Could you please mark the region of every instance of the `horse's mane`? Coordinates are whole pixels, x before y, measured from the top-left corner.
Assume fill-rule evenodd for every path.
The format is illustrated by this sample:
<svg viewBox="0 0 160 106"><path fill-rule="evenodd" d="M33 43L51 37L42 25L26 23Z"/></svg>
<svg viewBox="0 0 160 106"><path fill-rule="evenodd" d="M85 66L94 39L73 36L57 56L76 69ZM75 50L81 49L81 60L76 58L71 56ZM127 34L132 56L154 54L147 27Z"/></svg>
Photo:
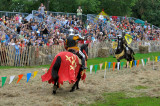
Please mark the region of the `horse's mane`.
<svg viewBox="0 0 160 106"><path fill-rule="evenodd" d="M83 44L80 48L80 49L83 53L83 49L87 54L88 56L88 44Z"/></svg>
<svg viewBox="0 0 160 106"><path fill-rule="evenodd" d="M85 50L85 49L88 45L89 44L84 44L80 47L81 51Z"/></svg>

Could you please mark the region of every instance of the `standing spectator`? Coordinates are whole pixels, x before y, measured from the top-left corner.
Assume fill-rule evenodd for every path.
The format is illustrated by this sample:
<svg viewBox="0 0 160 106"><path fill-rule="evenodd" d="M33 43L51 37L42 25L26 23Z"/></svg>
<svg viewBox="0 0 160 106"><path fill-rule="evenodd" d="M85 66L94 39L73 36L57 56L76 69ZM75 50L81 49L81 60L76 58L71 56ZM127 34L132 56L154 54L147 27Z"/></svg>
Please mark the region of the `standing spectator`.
<svg viewBox="0 0 160 106"><path fill-rule="evenodd" d="M41 5L39 8L42 15L44 15L44 12L46 11L44 11L46 8L43 4L42 2Z"/></svg>
<svg viewBox="0 0 160 106"><path fill-rule="evenodd" d="M104 17L102 13L99 15L99 19L102 20L104 19Z"/></svg>
<svg viewBox="0 0 160 106"><path fill-rule="evenodd" d="M77 16L78 16L81 21L82 19L82 10L80 5L77 10Z"/></svg>

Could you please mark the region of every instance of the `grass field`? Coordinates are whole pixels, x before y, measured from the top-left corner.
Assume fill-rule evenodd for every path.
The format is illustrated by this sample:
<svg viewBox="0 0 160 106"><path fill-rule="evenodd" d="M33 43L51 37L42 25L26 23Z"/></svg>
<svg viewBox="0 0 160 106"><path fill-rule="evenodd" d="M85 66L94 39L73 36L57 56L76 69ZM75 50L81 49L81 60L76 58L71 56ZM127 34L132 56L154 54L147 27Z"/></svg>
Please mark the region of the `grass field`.
<svg viewBox="0 0 160 106"><path fill-rule="evenodd" d="M111 92L113 91L108 92L104 91L102 94L102 98L97 100L88 105L91 106L160 106L160 96L151 96L145 93L147 93L151 91L156 93L154 94L156 94L160 95L159 88L160 90L160 86L156 83L160 84L160 81L157 81L158 79L154 79L156 80L152 81L152 79L154 77L157 75L157 78L158 78L159 73L160 69L159 71L153 71L157 73L157 74L153 75L153 76L147 77L144 76L152 75L153 74L148 74L149 71L146 71L146 75L141 75L141 73L140 73L133 77L138 77L139 75L139 78L132 78L131 76L133 76L134 74L130 76L124 74L125 76L118 77L123 79L125 81L120 81L119 83L121 82L126 83L124 84L128 86L130 84L128 81L130 81L139 79L139 84L136 84L136 86L134 86L127 91L123 91L119 90L116 92ZM4 74L3 70L7 69L13 70L13 71L18 70L16 75L18 75L20 70L24 70L28 71L28 69L38 70L40 68L48 68L50 67L50 63L49 65L36 66L28 67L14 67L4 66L0 66L0 74ZM94 65L106 62L116 62L116 59L112 57L114 56L110 56L106 58L99 58L89 59L87 63L88 63L88 69L90 65ZM156 56L160 56L160 52L152 52L154 53L142 54L137 53L135 56L135 58L136 60L145 59L149 57L152 61L155 57ZM96 83L93 81L89 79L93 79L92 76L95 79L103 80L102 76L103 76L103 72L102 75L97 76L97 75L91 76L93 75L87 76L89 77L87 83L89 83L85 86L89 86L90 83L90 87L88 87L88 91L87 90L82 91L85 92L85 91L87 92L89 91L91 92L90 88L93 87L92 83L97 85L96 86L100 83ZM109 87L111 84L116 85L115 81L119 81L119 78L118 80L108 83L110 82L106 82L109 84L104 86ZM146 83L147 83L151 82L155 83L156 88L152 88L153 85L148 84L147 86L143 84ZM130 94L138 95L140 96L132 97L127 95ZM108 78L107 81L110 81L117 78L115 78L115 77L112 79L112 77L110 78ZM116 76L114 72L112 74L112 71L110 75L107 76L112 76L112 75ZM52 101L53 98L51 94L49 99L51 99ZM122 78L124 78L125 78L128 76L128 80ZM87 104L83 104L79 103L79 105L85 105ZM122 62L126 62L126 60L122 60ZM121 74L119 73L118 75L123 75L121 71ZM143 82L142 80L148 80ZM41 73L39 76L43 73L41 71ZM151 78L149 81L148 78ZM147 66L148 68L151 66ZM39 81L38 79L37 77L37 81ZM41 80L39 83L41 84ZM87 94L85 95L89 95L91 94ZM123 82L126 81L127 83ZM116 86L119 87L120 85ZM148 90L145 92L143 91ZM101 86L103 85L104 87L103 83ZM17 87L14 88L17 89ZM31 89L27 88L29 89L28 91ZM129 90L132 89L132 91ZM81 94L81 92L78 93ZM64 96L63 94L62 98ZM96 79L95 76L97 77ZM83 95L79 96L80 97ZM129 73L131 74L133 73ZM105 82L104 84L106 84ZM26 85L22 85L24 86ZM39 86L38 84L37 86ZM23 87L25 88L27 87ZM8 92L7 90L6 92ZM22 93L24 93L23 91ZM76 91L75 93L77 93ZM95 91L94 93L96 93ZM2 94L1 92L0 94ZM104 65L103 66L104 68ZM94 71L94 68L93 69ZM108 73L109 75L109 72ZM129 79L130 78L132 79ZM98 90L97 91L98 93ZM156 92L155 91L156 89Z"/></svg>
<svg viewBox="0 0 160 106"><path fill-rule="evenodd" d="M104 100L100 100L95 102L96 103L94 103L89 106L159 106L160 104L160 98L158 97L149 97L145 96L139 97L128 98L124 92L117 92L113 93L110 93L106 94L108 93L103 94Z"/></svg>
<svg viewBox="0 0 160 106"><path fill-rule="evenodd" d="M94 65L106 62L116 62L117 61L115 57L114 59L113 56L110 56L106 58L100 58L98 57L93 59L89 59L87 63L88 69L90 65ZM155 60L155 56L160 56L160 52L153 52L151 53L145 54L141 54L139 53L135 54L135 59L138 60L143 59L147 59L149 56L151 60L153 60L153 56ZM0 69L4 69L15 68L49 68L50 67L50 63L49 65L34 66L30 66L20 67L6 66L0 66ZM122 61L121 59L121 62L125 62L127 61L123 59ZM104 68L104 64L103 67L101 68ZM141 65L141 60L140 63ZM94 66L93 69L94 71ZM99 67L98 68L99 70ZM88 70L89 72L89 69Z"/></svg>

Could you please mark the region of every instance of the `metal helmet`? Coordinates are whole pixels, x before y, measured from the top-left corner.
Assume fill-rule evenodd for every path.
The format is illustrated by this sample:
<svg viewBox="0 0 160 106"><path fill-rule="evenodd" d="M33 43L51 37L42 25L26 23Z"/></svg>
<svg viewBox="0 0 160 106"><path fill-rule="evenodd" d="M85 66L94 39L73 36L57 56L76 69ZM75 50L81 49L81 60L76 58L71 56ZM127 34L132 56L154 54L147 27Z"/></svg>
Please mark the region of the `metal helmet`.
<svg viewBox="0 0 160 106"><path fill-rule="evenodd" d="M75 35L74 32L75 31L71 28L67 31L69 31L69 37L71 35Z"/></svg>

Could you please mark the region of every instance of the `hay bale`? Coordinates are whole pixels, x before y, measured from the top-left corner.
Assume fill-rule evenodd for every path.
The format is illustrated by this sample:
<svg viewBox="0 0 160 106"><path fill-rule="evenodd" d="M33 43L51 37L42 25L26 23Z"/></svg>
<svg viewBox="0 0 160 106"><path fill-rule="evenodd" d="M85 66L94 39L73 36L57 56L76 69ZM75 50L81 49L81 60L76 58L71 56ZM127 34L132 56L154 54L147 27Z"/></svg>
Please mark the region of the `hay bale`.
<svg viewBox="0 0 160 106"><path fill-rule="evenodd" d="M109 55L109 48L105 47L101 48L100 48L98 52L98 57L108 57Z"/></svg>
<svg viewBox="0 0 160 106"><path fill-rule="evenodd" d="M148 46L139 46L139 53L144 53L142 54L146 53L149 53Z"/></svg>

